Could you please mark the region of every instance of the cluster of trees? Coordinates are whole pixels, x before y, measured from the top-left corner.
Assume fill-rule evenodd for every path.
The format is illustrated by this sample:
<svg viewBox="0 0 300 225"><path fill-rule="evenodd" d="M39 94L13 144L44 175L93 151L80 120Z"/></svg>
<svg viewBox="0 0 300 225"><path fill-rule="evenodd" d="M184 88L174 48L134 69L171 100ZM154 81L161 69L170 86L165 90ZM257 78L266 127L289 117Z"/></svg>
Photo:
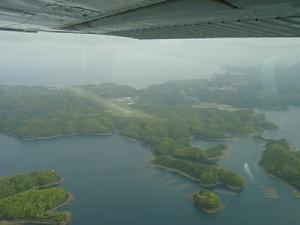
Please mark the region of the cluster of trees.
<svg viewBox="0 0 300 225"><path fill-rule="evenodd" d="M70 92L59 89L52 89L44 87L32 87L18 86L14 87L0 86L0 131L24 139L47 137L66 134L95 134L110 133L112 130L112 125L111 118L105 109L89 101Z"/></svg>
<svg viewBox="0 0 300 225"><path fill-rule="evenodd" d="M227 148L228 147L224 144L219 144L215 146L207 149L205 150L204 151L207 157L211 159L216 159L220 157L224 154L224 152Z"/></svg>
<svg viewBox="0 0 300 225"><path fill-rule="evenodd" d="M130 119L119 118L113 120L114 125L120 130L122 135L134 138L150 145L156 154L168 154L178 158L200 161L205 161L205 153L201 149L192 147L188 142L189 138L192 136L211 138L223 138L229 135L262 132L266 127L270 128L270 124L266 122L264 116L249 110L241 110L232 112L214 109L195 109L191 107L159 107L155 108L152 106L150 113L156 115L152 118ZM224 146L220 146L212 151L205 152L210 156L215 157L219 156L223 149L224 151Z"/></svg>
<svg viewBox="0 0 300 225"><path fill-rule="evenodd" d="M223 110L215 108L200 108L195 105L168 106L152 104L148 103L143 105L139 103L136 107L160 118L163 118L172 124L175 124L187 133L187 135L193 135L200 138L221 139L238 134L245 134L260 133L266 129L276 129L276 125L267 121L266 120L264 114L259 114L252 110L238 109L232 111L228 110Z"/></svg>
<svg viewBox="0 0 300 225"><path fill-rule="evenodd" d="M153 151L155 155L171 156L178 159L182 159L194 162L212 165L217 163L211 159L221 156L226 148L226 145L220 144L212 148L204 150L198 147L195 147L190 144L189 141L190 134L186 128L178 123L171 123L166 120L148 119L147 120L143 119L137 120L128 119L126 123L123 119L121 123L116 123L121 132L122 135L136 139L150 146Z"/></svg>
<svg viewBox="0 0 300 225"><path fill-rule="evenodd" d="M158 93L151 93L152 88L144 90L136 90L133 88L109 84L97 86L83 86L82 89L90 91L96 94L110 98L122 96L134 96L138 95L139 99L133 106L148 115L152 116L139 119L132 119L129 124L126 116L117 118L108 111L105 107L67 90L61 89L52 89L44 87L32 87L18 86L14 87L4 86L0 86L0 131L25 139L30 139L68 134L96 134L111 133L115 127L119 127L125 123L129 125L121 132L135 137L140 135L136 131L145 128L142 136L149 139L162 136L166 136L182 140L189 138L192 135L200 137L215 138L223 138L238 133L246 134L251 133L260 132L267 128L272 127L272 124L266 122L264 117L250 110L243 110L231 111L215 109L203 109L195 107L187 100L181 101L181 104L169 105L150 101L149 97Z"/></svg>
<svg viewBox="0 0 300 225"><path fill-rule="evenodd" d="M34 188L46 186L49 184L57 183L58 182L62 179L59 175L59 174L53 171L46 171L44 172L39 172L27 174L22 174L14 176L8 177L4 177L0 178L0 200L11 195L13 195L20 192Z"/></svg>
<svg viewBox="0 0 300 225"><path fill-rule="evenodd" d="M64 224L68 218L68 214L63 212L59 213L49 212L48 211L57 207L65 203L71 196L64 189L58 188L46 188L50 185L58 182L62 179L57 173L53 171L47 172L40 172L27 174L23 174L10 177L6 177L0 178L0 220L9 221L17 221L40 222L50 224ZM44 187L41 189L38 187Z"/></svg>
<svg viewBox="0 0 300 225"><path fill-rule="evenodd" d="M22 220L38 222L46 222L50 224L59 224L67 219L67 213L60 213L56 214L48 213L48 211L62 204L68 200L69 194L65 190L58 188L49 188L51 189L32 190L24 191L0 200L0 220L10 220L15 221Z"/></svg>
<svg viewBox="0 0 300 225"><path fill-rule="evenodd" d="M123 96L130 97L135 97L139 94L139 90L133 87L125 85L119 85L115 83L102 83L104 84L96 85L89 85L79 86L84 90L89 91L101 96L111 98L125 97Z"/></svg>
<svg viewBox="0 0 300 225"><path fill-rule="evenodd" d="M163 156L158 156L154 159L154 163L163 166L183 172L199 180L199 183L204 186L215 186L219 184L223 184L229 188L236 190L244 189L245 183L243 179L236 174L228 170L211 165L207 165L203 164L190 162L190 161L175 159L171 157Z"/></svg>
<svg viewBox="0 0 300 225"><path fill-rule="evenodd" d="M277 140L271 141L266 144L260 163L264 168L267 172L285 181L291 185L294 186L300 190L300 152L292 150L290 145L287 141L283 139L284 140Z"/></svg>
<svg viewBox="0 0 300 225"><path fill-rule="evenodd" d="M194 193L192 197L193 201L196 205L197 206L208 212L215 213L221 210L223 207L224 206L220 198L215 193L208 191L204 190L202 191L201 191Z"/></svg>
<svg viewBox="0 0 300 225"><path fill-rule="evenodd" d="M205 102L225 104L244 108L283 109L292 106L300 106L300 98L299 94L300 88L300 80L299 75L300 63L281 70L278 68L270 74L262 74L260 70L256 68L238 68L239 72L245 75L237 75L234 70L232 73L219 74L209 80L201 79L172 81L158 85L153 85L144 90L140 93L146 103L151 101L163 105L182 105L183 102L191 104L198 102Z"/></svg>

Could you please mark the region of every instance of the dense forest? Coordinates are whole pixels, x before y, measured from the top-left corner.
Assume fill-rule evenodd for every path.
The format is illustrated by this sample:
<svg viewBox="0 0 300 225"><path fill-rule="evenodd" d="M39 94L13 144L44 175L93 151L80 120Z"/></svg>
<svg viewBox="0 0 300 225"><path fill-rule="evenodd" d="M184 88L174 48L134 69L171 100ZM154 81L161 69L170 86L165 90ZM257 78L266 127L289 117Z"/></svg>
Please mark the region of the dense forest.
<svg viewBox="0 0 300 225"><path fill-rule="evenodd" d="M146 89L143 96L146 102L152 101L162 105L180 105L184 102L192 104L199 102L215 103L251 109L255 108L270 109L285 109L290 106L300 106L300 77L299 75L300 65L299 63L287 68L278 68L270 74L262 68L227 68L225 73L217 75L208 80L204 79L184 80L172 81L158 85L153 85Z"/></svg>
<svg viewBox="0 0 300 225"><path fill-rule="evenodd" d="M66 91L41 87L30 87L20 86L14 87L0 86L0 130L5 133L19 137L23 139L54 136L64 134L76 134L109 133L112 129L112 125L109 117L104 113L104 109L97 105L95 105L85 99Z"/></svg>
<svg viewBox="0 0 300 225"><path fill-rule="evenodd" d="M53 171L42 172L27 174L23 174L10 177L4 177L0 178L0 221L10 221L14 222L23 221L38 223L44 223L56 225L57 224L66 224L70 218L70 214L63 212L56 213L54 212L48 212L62 205L68 201L71 196L64 189L58 188L47 188L47 187L59 182L61 178L57 173ZM2 222L1 225L5 224L7 222Z"/></svg>
<svg viewBox="0 0 300 225"><path fill-rule="evenodd" d="M269 173L285 181L289 184L299 189L300 191L300 156L299 151L294 151L286 140L282 140L272 141L266 144L260 163L265 169Z"/></svg>
<svg viewBox="0 0 300 225"><path fill-rule="evenodd" d="M260 132L267 128L274 128L273 124L266 122L264 116L255 113L251 110L236 108L225 108L221 105L204 105L197 97L185 94L183 98L177 95L186 92L181 89L187 88L186 81L182 81L175 85L163 84L155 88L151 87L141 90L137 90L131 87L108 84L73 87L58 89L38 86L34 87L19 86L13 87L0 85L0 131L24 139L31 139L63 135L86 134L106 134L110 133L123 122L131 118L138 118L150 123L154 121L158 124L163 122L168 126L174 126L177 122L176 129L181 129L183 137L192 135L210 138L222 138L239 133L253 133ZM191 82L190 89L192 89L196 82ZM163 93L162 90L168 90L168 93ZM163 87L166 85L171 85L171 87Z"/></svg>
<svg viewBox="0 0 300 225"><path fill-rule="evenodd" d="M171 157L159 156L154 159L154 164L155 164L176 170L184 173L197 179L202 186L206 186L210 187L222 184L230 189L237 190L243 189L245 187L245 183L243 179L234 173L230 171L223 168L218 167L201 163L196 163L189 161L185 160L175 159Z"/></svg>
<svg viewBox="0 0 300 225"><path fill-rule="evenodd" d="M59 224L67 220L67 215L64 213L55 213L57 214L48 213L48 211L62 204L67 201L69 197L67 193L63 189L53 188L48 189L36 190L30 190L19 193L1 200L0 203L0 218L6 220L14 220L18 221L22 220L38 222L48 222L52 224Z"/></svg>
<svg viewBox="0 0 300 225"><path fill-rule="evenodd" d="M208 191L200 191L193 194L192 199L196 206L197 206L206 211L211 213L215 213L223 209L224 205L221 200L215 193Z"/></svg>
<svg viewBox="0 0 300 225"><path fill-rule="evenodd" d="M54 184L60 182L62 178L54 171L49 171L51 172L45 171L47 172L41 172L26 174L22 174L10 177L4 177L0 178L0 199L2 199L8 196L27 190L35 188L44 187L50 184Z"/></svg>
<svg viewBox="0 0 300 225"><path fill-rule="evenodd" d="M223 156L225 151L227 148L228 147L224 144L219 144L215 146L204 150L206 156L211 159L217 159Z"/></svg>

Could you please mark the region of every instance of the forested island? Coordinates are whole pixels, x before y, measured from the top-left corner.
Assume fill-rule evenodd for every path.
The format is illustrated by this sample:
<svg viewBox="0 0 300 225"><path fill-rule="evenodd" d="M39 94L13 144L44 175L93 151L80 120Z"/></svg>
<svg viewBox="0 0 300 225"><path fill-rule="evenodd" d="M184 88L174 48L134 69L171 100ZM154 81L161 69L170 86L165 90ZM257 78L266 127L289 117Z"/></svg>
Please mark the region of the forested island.
<svg viewBox="0 0 300 225"><path fill-rule="evenodd" d="M38 224L43 223L55 225L64 225L69 223L71 219L71 214L66 212L54 212L54 210L60 208L69 202L72 198L71 194L60 188L52 187L62 182L62 178L54 171L47 171L45 172L41 172L24 174L8 177L0 177L0 224L3 225L24 224L29 223L36 223Z"/></svg>
<svg viewBox="0 0 300 225"><path fill-rule="evenodd" d="M188 178L192 178L193 180L198 181L201 186L209 187L213 187L219 185L224 185L228 188L232 190L242 190L245 186L245 182L241 177L234 173L226 169L222 168L212 165L201 163L196 163L184 160L179 160L171 157L159 156L154 159L153 165L163 168L169 169L174 172L176 172Z"/></svg>
<svg viewBox="0 0 300 225"><path fill-rule="evenodd" d="M300 190L300 151L295 151L287 141L285 139L281 140L275 140L269 141L266 145L261 159L259 163L260 163L267 172L274 176L279 178Z"/></svg>
<svg viewBox="0 0 300 225"><path fill-rule="evenodd" d="M220 211L224 208L224 205L219 197L215 193L208 191L201 191L194 193L192 196L192 200L196 206L200 208L209 213L216 213Z"/></svg>

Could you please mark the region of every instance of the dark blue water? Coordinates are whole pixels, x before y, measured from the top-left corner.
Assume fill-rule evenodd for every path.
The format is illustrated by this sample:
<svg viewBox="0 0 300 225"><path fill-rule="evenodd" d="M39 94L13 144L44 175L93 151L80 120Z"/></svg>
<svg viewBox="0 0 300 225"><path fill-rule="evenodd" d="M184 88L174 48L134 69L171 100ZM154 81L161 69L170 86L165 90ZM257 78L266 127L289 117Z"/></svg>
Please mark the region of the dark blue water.
<svg viewBox="0 0 300 225"><path fill-rule="evenodd" d="M145 147L133 141L125 139L118 135L103 137L68 137L51 140L24 142L8 136L0 135L0 175L12 175L18 173L49 169L57 170L65 179L64 186L76 196L73 203L64 209L72 211L73 217L72 225L100 224L113 225L180 225L184 224L193 225L205 224L212 225L291 225L298 224L300 220L300 198L296 198L292 192L283 184L268 176L264 172L257 164L263 149L263 142L256 142L246 136L224 141L229 147L229 153L226 159L220 161L221 165L235 171L245 178L247 182L247 188L237 195L231 195L226 189L218 188L214 191L219 193L226 206L222 212L216 215L209 215L197 209L188 200L189 195L193 192L200 189L197 184L166 171L145 167L151 156L149 150ZM282 112L267 112L268 118L282 121L283 130L264 134L269 137L285 133L287 139L300 149L300 142L296 137L300 132L300 121L295 118L300 112L297 108ZM278 195L277 199L266 198L263 187L272 187ZM207 146L217 144L214 142L195 140L194 145ZM244 163L248 163L253 177L254 182L244 169Z"/></svg>

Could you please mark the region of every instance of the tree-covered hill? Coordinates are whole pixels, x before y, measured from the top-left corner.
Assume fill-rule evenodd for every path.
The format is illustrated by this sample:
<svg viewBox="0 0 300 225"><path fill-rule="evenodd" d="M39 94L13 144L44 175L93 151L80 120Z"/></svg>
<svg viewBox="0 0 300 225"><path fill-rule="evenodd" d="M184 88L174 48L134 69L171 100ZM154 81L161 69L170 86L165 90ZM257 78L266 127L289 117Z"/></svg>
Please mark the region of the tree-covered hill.
<svg viewBox="0 0 300 225"><path fill-rule="evenodd" d="M50 184L54 184L59 182L62 180L61 176L54 171L45 171L47 172L42 172L26 174L20 174L15 176L7 177L0 177L0 199L2 199L11 195L27 190L35 188L42 187L46 186Z"/></svg>

